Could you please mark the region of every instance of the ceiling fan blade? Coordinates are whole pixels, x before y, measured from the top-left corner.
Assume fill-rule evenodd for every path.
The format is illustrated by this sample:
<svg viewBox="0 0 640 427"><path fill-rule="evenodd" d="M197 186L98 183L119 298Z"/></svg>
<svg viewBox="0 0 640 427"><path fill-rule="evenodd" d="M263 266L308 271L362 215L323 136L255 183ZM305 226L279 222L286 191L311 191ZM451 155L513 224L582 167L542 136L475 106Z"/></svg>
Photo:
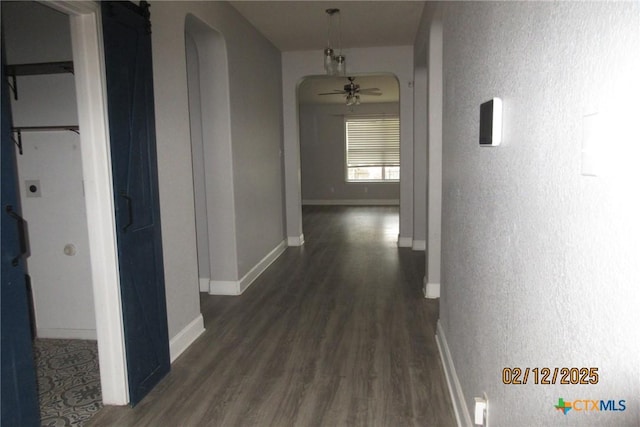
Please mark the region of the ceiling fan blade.
<svg viewBox="0 0 640 427"><path fill-rule="evenodd" d="M360 95L369 96L382 96L382 93L376 92L363 92L365 93L360 93Z"/></svg>
<svg viewBox="0 0 640 427"><path fill-rule="evenodd" d="M344 91L340 91L338 92L321 93L317 94L318 95L344 95L345 93Z"/></svg>
<svg viewBox="0 0 640 427"><path fill-rule="evenodd" d="M362 92L363 91L381 91L381 89L377 88L364 88L359 90Z"/></svg>

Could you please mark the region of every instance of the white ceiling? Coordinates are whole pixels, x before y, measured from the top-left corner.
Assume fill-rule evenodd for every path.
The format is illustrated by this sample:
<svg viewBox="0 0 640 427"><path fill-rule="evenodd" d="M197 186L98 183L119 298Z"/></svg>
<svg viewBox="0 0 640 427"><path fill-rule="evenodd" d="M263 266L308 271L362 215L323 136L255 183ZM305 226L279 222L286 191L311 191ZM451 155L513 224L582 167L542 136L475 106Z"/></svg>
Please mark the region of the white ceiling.
<svg viewBox="0 0 640 427"><path fill-rule="evenodd" d="M329 8L340 8L342 48L377 47L386 46L413 45L424 5L424 1L264 1L230 1L231 5L235 8L281 51L308 50L318 49L319 61L327 42L328 17L325 11ZM329 92L343 87L349 81L344 77L308 78L299 88L299 101L304 104L315 103L344 103L344 97L339 95L317 96L318 93ZM379 87L383 96L361 96L361 103L378 102L399 102L399 88L395 77L387 75L358 76L356 82L362 88ZM333 48L337 48L337 39L333 38Z"/></svg>
<svg viewBox="0 0 640 427"><path fill-rule="evenodd" d="M325 10L329 8L339 8L341 23L343 48L413 45L424 5L424 1L231 1L230 4L235 8L281 51L323 49L327 43L327 15Z"/></svg>

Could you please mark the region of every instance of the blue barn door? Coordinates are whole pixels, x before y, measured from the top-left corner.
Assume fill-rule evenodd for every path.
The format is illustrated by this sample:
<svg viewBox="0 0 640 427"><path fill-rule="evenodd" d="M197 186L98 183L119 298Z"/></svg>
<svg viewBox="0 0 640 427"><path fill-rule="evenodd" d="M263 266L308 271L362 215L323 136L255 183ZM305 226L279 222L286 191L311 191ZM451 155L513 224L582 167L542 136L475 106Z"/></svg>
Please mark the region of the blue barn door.
<svg viewBox="0 0 640 427"><path fill-rule="evenodd" d="M116 227L128 379L131 406L136 404L170 371L170 364L159 206L152 73L151 36L148 4L142 1L140 6L130 2L110 2L101 2L106 75L110 140L115 206Z"/></svg>
<svg viewBox="0 0 640 427"><path fill-rule="evenodd" d="M11 132L12 122L5 68L4 48L3 46L1 80L2 89L1 120L1 207L1 289L0 293L1 327L1 415L0 426L40 426L35 368L32 345L24 262L23 258L27 250L25 223L20 216L20 207L18 193L16 154Z"/></svg>

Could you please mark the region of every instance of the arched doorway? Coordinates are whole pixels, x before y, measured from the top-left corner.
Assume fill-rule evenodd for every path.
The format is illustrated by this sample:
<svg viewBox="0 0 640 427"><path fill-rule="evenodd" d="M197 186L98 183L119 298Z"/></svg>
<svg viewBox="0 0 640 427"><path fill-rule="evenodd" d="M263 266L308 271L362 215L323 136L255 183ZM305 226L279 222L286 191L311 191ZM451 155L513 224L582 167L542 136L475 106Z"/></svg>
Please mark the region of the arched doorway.
<svg viewBox="0 0 640 427"><path fill-rule="evenodd" d="M186 59L188 82L193 174L200 291L215 294L237 294L230 284L237 283L237 267L236 238L234 212L232 156L230 124L229 83L226 43L221 33L212 28L192 15L188 15L185 20Z"/></svg>

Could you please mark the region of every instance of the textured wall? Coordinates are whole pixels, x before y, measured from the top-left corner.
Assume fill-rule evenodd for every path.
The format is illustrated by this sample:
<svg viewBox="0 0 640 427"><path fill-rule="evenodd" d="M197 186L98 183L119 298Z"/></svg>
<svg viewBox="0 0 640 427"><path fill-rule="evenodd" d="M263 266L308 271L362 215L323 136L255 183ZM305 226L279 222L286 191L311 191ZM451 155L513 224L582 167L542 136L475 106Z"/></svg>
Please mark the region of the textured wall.
<svg viewBox="0 0 640 427"><path fill-rule="evenodd" d="M366 103L354 107L354 112L350 113L345 105L338 104L300 105L299 113L300 131L300 144L302 193L303 203L307 200L356 200L360 199L373 200L400 200L400 186L399 182L391 183L347 183L345 176L345 114L363 115L370 114L398 114L399 107L398 103L384 103L378 104Z"/></svg>
<svg viewBox="0 0 640 427"><path fill-rule="evenodd" d="M640 308L640 170L635 163L639 157L640 43L640 8L638 3L509 2L444 4L443 239L441 322L470 412L474 396L487 392L490 402L491 426L591 425L640 425ZM502 385L501 372L504 366L533 367L599 367L601 381L596 385ZM583 116L598 111L604 129L601 158L606 170L599 177L581 176L581 157ZM495 148L478 148L479 104L496 95L504 100L503 146ZM580 413L572 410L566 416L552 408L561 396L567 401L578 399L626 399L626 412Z"/></svg>

